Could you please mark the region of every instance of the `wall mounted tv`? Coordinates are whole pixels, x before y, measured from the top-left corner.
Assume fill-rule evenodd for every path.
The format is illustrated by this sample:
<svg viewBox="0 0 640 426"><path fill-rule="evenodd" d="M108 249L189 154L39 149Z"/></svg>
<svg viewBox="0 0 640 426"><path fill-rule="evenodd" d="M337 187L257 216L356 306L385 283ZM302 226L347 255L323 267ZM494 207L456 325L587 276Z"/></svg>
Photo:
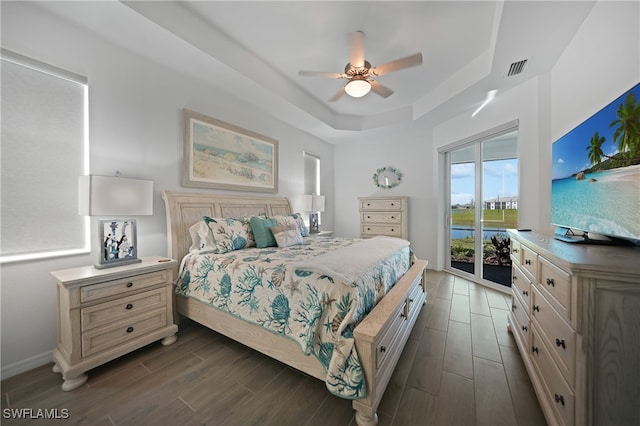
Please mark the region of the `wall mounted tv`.
<svg viewBox="0 0 640 426"><path fill-rule="evenodd" d="M569 242L594 243L606 243L640 245L640 82L552 144L551 223L556 226L555 238Z"/></svg>

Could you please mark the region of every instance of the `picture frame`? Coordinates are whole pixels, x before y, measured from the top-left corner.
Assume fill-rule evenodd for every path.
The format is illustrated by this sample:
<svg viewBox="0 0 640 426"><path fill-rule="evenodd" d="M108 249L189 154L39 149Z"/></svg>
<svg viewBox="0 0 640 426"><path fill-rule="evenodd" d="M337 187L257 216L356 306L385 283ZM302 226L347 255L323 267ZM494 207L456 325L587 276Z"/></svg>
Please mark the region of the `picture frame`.
<svg viewBox="0 0 640 426"><path fill-rule="evenodd" d="M278 141L251 131L184 108L183 112L184 128L183 184L190 187L211 188L230 190L277 193L278 189Z"/></svg>
<svg viewBox="0 0 640 426"><path fill-rule="evenodd" d="M99 262L94 266L98 269L101 269L141 262L137 257L137 234L136 221L133 219L113 219L109 220L99 220L99 231L100 241Z"/></svg>

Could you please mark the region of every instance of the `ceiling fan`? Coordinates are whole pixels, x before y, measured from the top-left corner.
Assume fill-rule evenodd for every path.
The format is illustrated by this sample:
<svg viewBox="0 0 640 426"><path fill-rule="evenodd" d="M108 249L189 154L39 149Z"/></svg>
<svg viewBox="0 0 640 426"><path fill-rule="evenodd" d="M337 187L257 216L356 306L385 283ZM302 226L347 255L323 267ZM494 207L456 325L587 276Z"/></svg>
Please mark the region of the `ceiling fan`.
<svg viewBox="0 0 640 426"><path fill-rule="evenodd" d="M320 77L342 79L347 79L349 80L329 101L333 102L339 99L346 93L353 97L361 97L371 91L385 98L394 93L394 91L372 79L372 77L376 77L396 71L422 64L422 54L418 53L373 67L369 62L365 60L364 51L364 33L361 31L357 31L350 34L349 39L349 63L345 66L344 73L309 71L303 70L299 71L299 76L306 77Z"/></svg>

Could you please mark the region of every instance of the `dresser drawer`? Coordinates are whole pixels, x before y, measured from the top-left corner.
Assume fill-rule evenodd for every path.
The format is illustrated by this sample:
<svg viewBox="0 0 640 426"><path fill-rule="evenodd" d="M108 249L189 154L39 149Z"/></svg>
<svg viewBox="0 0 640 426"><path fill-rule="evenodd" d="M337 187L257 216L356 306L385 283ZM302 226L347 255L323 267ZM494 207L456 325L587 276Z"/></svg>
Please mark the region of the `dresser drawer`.
<svg viewBox="0 0 640 426"><path fill-rule="evenodd" d="M576 342L575 331L561 317L552 307L545 297L535 288L532 294L532 305L531 316L537 323L540 327L541 334L546 338L553 356L556 360L559 368L567 382L573 386L575 371L575 360Z"/></svg>
<svg viewBox="0 0 640 426"><path fill-rule="evenodd" d="M81 329L84 331L120 320L120 319L135 316L141 312L148 310L167 306L166 288L159 288L153 290L137 294L127 297L96 305L81 309Z"/></svg>
<svg viewBox="0 0 640 426"><path fill-rule="evenodd" d="M531 279L535 283L538 271L538 257L536 253L525 246L521 246L522 256L522 260L521 264L525 271Z"/></svg>
<svg viewBox="0 0 640 426"><path fill-rule="evenodd" d="M539 371L542 379L546 387L546 396L549 401L549 405L553 407L562 424L567 425L574 425L574 412L575 398L570 386L566 383L553 360L535 325L531 327L532 335L531 351L533 363Z"/></svg>
<svg viewBox="0 0 640 426"><path fill-rule="evenodd" d="M400 237L402 236L402 228L400 225L396 226L392 225L361 225L361 235L365 238L374 236L378 235L382 235Z"/></svg>
<svg viewBox="0 0 640 426"><path fill-rule="evenodd" d="M544 258L540 256L539 260L540 264L540 278L537 283L539 287L545 291L551 296L550 301L562 316L569 322L571 318L571 281L568 273L554 265Z"/></svg>
<svg viewBox="0 0 640 426"><path fill-rule="evenodd" d="M512 309L513 315L516 321L517 333L520 334L524 342L528 345L530 341L529 337L530 333L530 323L528 314L528 310L522 303L518 296L514 295L511 297L513 298L512 302L513 304Z"/></svg>
<svg viewBox="0 0 640 426"><path fill-rule="evenodd" d="M510 251L511 257L513 262L519 264L519 266L522 262L522 251L521 244L517 241L511 239L511 246Z"/></svg>
<svg viewBox="0 0 640 426"><path fill-rule="evenodd" d="M397 213L389 212L365 212L361 213L361 223L373 223L396 224L402 224L402 213L398 212Z"/></svg>
<svg viewBox="0 0 640 426"><path fill-rule="evenodd" d="M82 303L98 300L103 298L121 295L127 292L134 291L170 282L170 271L160 271L137 275L126 278L81 287L80 292L80 299Z"/></svg>
<svg viewBox="0 0 640 426"><path fill-rule="evenodd" d="M146 312L140 315L111 324L107 326L101 327L82 333L82 356L86 357L99 352L122 345L123 343L137 338L151 332L162 328L167 325L167 308L161 308L155 310Z"/></svg>
<svg viewBox="0 0 640 426"><path fill-rule="evenodd" d="M371 210L402 211L402 199L370 199L368 200L360 200L360 210Z"/></svg>
<svg viewBox="0 0 640 426"><path fill-rule="evenodd" d="M522 300L528 311L530 305L531 293L531 281L525 275L521 269L517 265L512 265L512 292L517 294Z"/></svg>

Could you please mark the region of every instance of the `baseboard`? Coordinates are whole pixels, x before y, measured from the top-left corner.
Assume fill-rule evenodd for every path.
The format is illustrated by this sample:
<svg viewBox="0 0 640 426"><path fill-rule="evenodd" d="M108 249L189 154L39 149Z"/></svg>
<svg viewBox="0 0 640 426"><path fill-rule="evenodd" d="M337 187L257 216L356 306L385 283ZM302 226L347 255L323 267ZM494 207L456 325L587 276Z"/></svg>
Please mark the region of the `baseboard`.
<svg viewBox="0 0 640 426"><path fill-rule="evenodd" d="M47 351L47 352L34 356L7 366L3 366L0 372L0 380L4 380L19 374L30 370L47 364L52 362L52 351Z"/></svg>

